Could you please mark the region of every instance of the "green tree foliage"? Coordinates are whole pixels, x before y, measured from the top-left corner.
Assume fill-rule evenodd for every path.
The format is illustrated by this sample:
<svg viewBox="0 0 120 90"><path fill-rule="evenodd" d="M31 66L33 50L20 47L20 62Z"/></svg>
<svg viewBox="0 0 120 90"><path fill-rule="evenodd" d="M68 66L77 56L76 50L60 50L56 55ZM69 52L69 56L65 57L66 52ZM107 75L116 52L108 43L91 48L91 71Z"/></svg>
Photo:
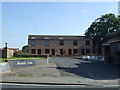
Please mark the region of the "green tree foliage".
<svg viewBox="0 0 120 90"><path fill-rule="evenodd" d="M22 47L22 51L25 53L28 53L28 45Z"/></svg>
<svg viewBox="0 0 120 90"><path fill-rule="evenodd" d="M97 49L99 54L101 52L100 49L101 51L102 39L107 35L108 35L113 32L120 30L120 16L116 16L116 15L110 13L110 14L103 15L99 18L98 18L93 22L92 23L88 29L86 30L85 35L86 36L92 39L93 41L93 48L94 50Z"/></svg>

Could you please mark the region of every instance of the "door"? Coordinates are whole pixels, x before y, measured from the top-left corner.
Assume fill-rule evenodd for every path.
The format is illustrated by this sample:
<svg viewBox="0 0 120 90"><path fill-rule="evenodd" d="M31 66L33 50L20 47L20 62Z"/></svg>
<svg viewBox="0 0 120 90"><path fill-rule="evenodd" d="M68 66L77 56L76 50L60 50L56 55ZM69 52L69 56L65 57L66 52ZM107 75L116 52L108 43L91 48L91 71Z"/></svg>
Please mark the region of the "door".
<svg viewBox="0 0 120 90"><path fill-rule="evenodd" d="M71 55L72 54L71 49L68 49L68 54Z"/></svg>
<svg viewBox="0 0 120 90"><path fill-rule="evenodd" d="M38 55L41 55L41 49L38 49Z"/></svg>
<svg viewBox="0 0 120 90"><path fill-rule="evenodd" d="M63 49L60 49L60 54L63 55Z"/></svg>
<svg viewBox="0 0 120 90"><path fill-rule="evenodd" d="M83 49L81 49L81 54L84 55L85 55L85 50Z"/></svg>
<svg viewBox="0 0 120 90"><path fill-rule="evenodd" d="M52 55L55 55L55 49L52 49Z"/></svg>

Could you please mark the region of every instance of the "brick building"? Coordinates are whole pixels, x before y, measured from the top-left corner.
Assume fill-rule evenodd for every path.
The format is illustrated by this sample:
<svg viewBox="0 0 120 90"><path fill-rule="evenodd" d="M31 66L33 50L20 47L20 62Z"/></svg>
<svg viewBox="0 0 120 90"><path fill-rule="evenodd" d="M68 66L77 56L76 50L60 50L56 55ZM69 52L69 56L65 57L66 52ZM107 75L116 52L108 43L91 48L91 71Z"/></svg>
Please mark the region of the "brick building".
<svg viewBox="0 0 120 90"><path fill-rule="evenodd" d="M92 51L92 43L91 39L88 38L84 36L80 36L64 35L29 35L28 37L29 53L29 54L36 55L41 55L45 54L54 55L81 55L90 54Z"/></svg>
<svg viewBox="0 0 120 90"><path fill-rule="evenodd" d="M20 49L16 48L8 48L4 47L6 48L0 48L0 58L8 58L13 57L14 53L15 52L16 52Z"/></svg>

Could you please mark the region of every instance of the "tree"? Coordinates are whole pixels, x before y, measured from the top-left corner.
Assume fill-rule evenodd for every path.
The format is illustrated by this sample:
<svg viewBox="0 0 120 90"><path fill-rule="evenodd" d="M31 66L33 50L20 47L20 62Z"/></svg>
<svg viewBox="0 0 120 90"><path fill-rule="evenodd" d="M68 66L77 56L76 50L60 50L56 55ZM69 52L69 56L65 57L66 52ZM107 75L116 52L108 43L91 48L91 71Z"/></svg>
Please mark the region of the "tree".
<svg viewBox="0 0 120 90"><path fill-rule="evenodd" d="M28 53L28 45L22 47L22 51L25 53Z"/></svg>
<svg viewBox="0 0 120 90"><path fill-rule="evenodd" d="M113 32L120 30L120 16L114 16L116 15L109 13L111 14L102 15L101 17L96 19L85 32L85 36L86 36L92 39L93 41L93 48L94 50L98 50L98 53L101 54L102 39L107 35L108 35Z"/></svg>

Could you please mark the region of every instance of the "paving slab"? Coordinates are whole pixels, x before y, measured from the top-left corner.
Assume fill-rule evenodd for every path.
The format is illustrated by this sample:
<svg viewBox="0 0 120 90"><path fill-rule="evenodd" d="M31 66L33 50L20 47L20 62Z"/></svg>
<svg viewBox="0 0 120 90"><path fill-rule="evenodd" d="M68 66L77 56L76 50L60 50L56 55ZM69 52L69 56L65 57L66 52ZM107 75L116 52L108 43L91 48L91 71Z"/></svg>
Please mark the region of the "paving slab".
<svg viewBox="0 0 120 90"><path fill-rule="evenodd" d="M0 74L4 73L8 73L12 71L11 70L8 63L7 62L5 63L0 63Z"/></svg>

